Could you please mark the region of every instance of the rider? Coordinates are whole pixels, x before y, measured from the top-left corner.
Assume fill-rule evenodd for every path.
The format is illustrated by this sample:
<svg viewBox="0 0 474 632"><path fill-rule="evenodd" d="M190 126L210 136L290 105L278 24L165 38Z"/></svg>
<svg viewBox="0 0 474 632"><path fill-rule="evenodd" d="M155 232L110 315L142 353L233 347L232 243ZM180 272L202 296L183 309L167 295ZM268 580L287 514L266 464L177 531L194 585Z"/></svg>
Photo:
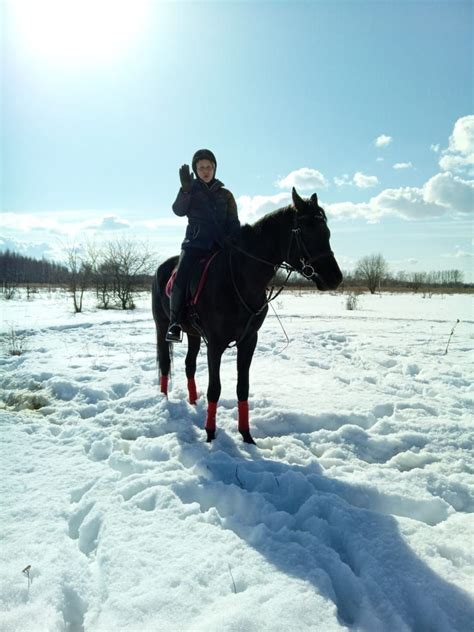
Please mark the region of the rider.
<svg viewBox="0 0 474 632"><path fill-rule="evenodd" d="M181 321L189 277L198 260L206 256L217 247L222 247L229 243L238 241L240 234L240 224L237 212L237 206L233 195L215 176L217 160L209 149L200 149L194 155L192 161L192 169L196 177L191 173L187 164L182 165L179 171L181 187L172 208L177 216L188 216L188 224L179 260L170 300L170 324L166 337L167 342L180 342L182 338Z"/></svg>

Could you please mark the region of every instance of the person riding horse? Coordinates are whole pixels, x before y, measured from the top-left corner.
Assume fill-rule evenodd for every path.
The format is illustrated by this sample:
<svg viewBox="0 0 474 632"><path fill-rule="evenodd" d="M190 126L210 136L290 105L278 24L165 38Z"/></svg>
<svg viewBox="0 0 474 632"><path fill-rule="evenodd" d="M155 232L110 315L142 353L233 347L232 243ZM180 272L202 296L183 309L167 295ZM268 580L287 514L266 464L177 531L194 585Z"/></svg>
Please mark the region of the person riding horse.
<svg viewBox="0 0 474 632"><path fill-rule="evenodd" d="M181 252L170 300L170 324L166 336L167 342L180 342L182 338L181 325L190 275L199 260L207 257L216 248L238 242L240 234L240 224L237 211L237 206L233 195L215 175L217 163L214 155L209 149L199 149L192 158L192 169L196 177L191 173L187 164L182 165L179 171L181 187L172 208L176 215L189 217L184 241L181 246Z"/></svg>

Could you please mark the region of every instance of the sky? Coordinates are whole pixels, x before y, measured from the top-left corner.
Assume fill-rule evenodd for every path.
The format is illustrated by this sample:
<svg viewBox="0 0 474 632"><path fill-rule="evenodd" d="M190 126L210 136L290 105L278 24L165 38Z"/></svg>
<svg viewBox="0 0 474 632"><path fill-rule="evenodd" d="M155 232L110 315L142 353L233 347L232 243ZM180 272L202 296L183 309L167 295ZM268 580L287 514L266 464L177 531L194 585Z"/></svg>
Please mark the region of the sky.
<svg viewBox="0 0 474 632"><path fill-rule="evenodd" d="M200 148L210 148L217 157L217 175L235 195L242 223L255 221L265 213L288 204L292 185L305 197L316 192L329 217L333 249L343 269L351 269L362 256L381 252L394 271L458 269L472 282L472 221L474 178L474 120L472 68L472 2L446 1L185 2L86 0L4 0L0 4L1 132L1 248L60 260L66 245L122 238L144 240L161 259L178 252L187 221L173 215L171 207L179 188L178 170Z"/></svg>

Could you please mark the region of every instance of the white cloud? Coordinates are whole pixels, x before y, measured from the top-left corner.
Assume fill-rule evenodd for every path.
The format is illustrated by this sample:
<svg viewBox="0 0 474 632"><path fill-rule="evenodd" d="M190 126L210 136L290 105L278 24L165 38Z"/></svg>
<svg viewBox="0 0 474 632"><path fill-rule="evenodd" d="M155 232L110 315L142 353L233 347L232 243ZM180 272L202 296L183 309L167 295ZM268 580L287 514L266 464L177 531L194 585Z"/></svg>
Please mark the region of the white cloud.
<svg viewBox="0 0 474 632"><path fill-rule="evenodd" d="M256 221L265 214L287 205L291 203L291 194L286 192L270 196L264 196L260 195L252 196L241 196L237 198L238 212L241 223Z"/></svg>
<svg viewBox="0 0 474 632"><path fill-rule="evenodd" d="M474 155L469 156L465 156L453 154L446 154L440 159L439 164L442 169L446 171L461 172L467 169L468 173L474 175L474 169L470 168L474 166Z"/></svg>
<svg viewBox="0 0 474 632"><path fill-rule="evenodd" d="M461 213L465 214L474 212L474 180L464 180L448 172L438 174L426 182L423 188L423 195L426 201L433 202L457 213Z"/></svg>
<svg viewBox="0 0 474 632"><path fill-rule="evenodd" d="M57 258L57 248L55 248L53 244L45 242L36 243L23 241L9 238L0 238L0 251L5 251L7 250L18 253L24 256L40 259L44 257L48 259L53 259Z"/></svg>
<svg viewBox="0 0 474 632"><path fill-rule="evenodd" d="M332 215L338 217L363 218L370 222L375 222L386 216L395 216L410 220L438 217L448 214L465 214L473 211L474 181L464 180L449 173L440 173L427 181L423 187L404 187L396 189L385 189L376 196L372 197L368 202L360 203L345 202L327 205L326 210Z"/></svg>
<svg viewBox="0 0 474 632"><path fill-rule="evenodd" d="M52 217L45 215L39 215L24 213L17 213L7 212L0 215L0 226L5 229L24 232L33 231L47 231L56 234L65 234L68 232L65 227L65 226Z"/></svg>
<svg viewBox="0 0 474 632"><path fill-rule="evenodd" d="M327 181L323 174L317 170L307 167L303 167L290 173L276 182L276 186L281 189L290 189L294 186L298 190L310 190L314 191L315 189L327 187L328 185Z"/></svg>
<svg viewBox="0 0 474 632"><path fill-rule="evenodd" d="M97 220L93 220L85 224L84 228L88 229L106 231L110 231L121 230L130 228L130 223L126 220L121 219L117 216L111 215L112 216L107 216Z"/></svg>
<svg viewBox="0 0 474 632"><path fill-rule="evenodd" d="M334 182L338 187L354 185L360 188L370 188L376 186L379 182L377 176L372 176L366 175L361 172L356 172L352 178L347 174L343 174L342 176L334 178Z"/></svg>
<svg viewBox="0 0 474 632"><path fill-rule="evenodd" d="M467 171L470 175L474 173L474 115L468 115L457 120L452 133L449 139L449 147L442 152L442 156L439 162L440 167L446 171Z"/></svg>
<svg viewBox="0 0 474 632"><path fill-rule="evenodd" d="M370 203L363 203L343 202L341 203L328 204L324 206L325 210L329 215L340 218L345 218L358 219L360 218L368 220L370 222L375 222L380 219L380 215L376 214L376 209L371 208Z"/></svg>
<svg viewBox="0 0 474 632"><path fill-rule="evenodd" d="M376 160L378 162L384 162L384 158L382 157L377 157Z"/></svg>
<svg viewBox="0 0 474 632"><path fill-rule="evenodd" d="M460 259L471 258L474 256L472 252L463 250L460 246L455 246L454 251L455 252L442 254L441 256L445 258L449 258Z"/></svg>
<svg viewBox="0 0 474 632"><path fill-rule="evenodd" d="M374 143L376 147L385 147L392 143L393 139L392 137L385 134L382 134L375 139Z"/></svg>
<svg viewBox="0 0 474 632"><path fill-rule="evenodd" d="M408 265L416 265L420 263L418 259L412 258L407 258L405 259L391 259L390 261L390 265L396 266L398 267Z"/></svg>
<svg viewBox="0 0 474 632"><path fill-rule="evenodd" d="M376 176L371 176L361 173L363 172L358 172L354 174L353 181L355 185L359 188L371 188L377 185L379 181Z"/></svg>
<svg viewBox="0 0 474 632"><path fill-rule="evenodd" d="M109 215L98 217L99 213L92 211L66 211L51 213L14 213L10 212L4 213L0 216L0 227L6 230L25 233L46 232L50 234L73 237L84 231L114 231L120 229L128 229L132 226L128 221L115 215ZM96 216L92 219L88 219L92 215Z"/></svg>
<svg viewBox="0 0 474 632"><path fill-rule="evenodd" d="M352 180L350 176L347 174L343 174L342 176L338 177L334 177L334 182L337 186L341 187L342 186L347 186L352 184Z"/></svg>
<svg viewBox="0 0 474 632"><path fill-rule="evenodd" d="M439 217L446 215L457 216L474 212L474 181L448 171L433 175L422 187L406 187L385 189L365 203L345 202L327 205L327 211L335 217L363 218L370 222L375 222L386 216L393 216L410 220ZM467 116L456 121L449 143L448 149L444 151L440 162L441 166L464 167L474 163L474 116ZM364 174L355 174L352 180L353 184L369 184L371 176L364 176ZM349 177L345 174L340 178L334 180L340 186L349 184ZM411 167L412 163L396 163L393 168L400 169ZM432 146L433 151L438 151L440 146ZM461 257L464 251L459 250L457 257Z"/></svg>
<svg viewBox="0 0 474 632"><path fill-rule="evenodd" d="M414 187L403 187L396 189L387 189L383 191L377 196L370 200L370 206L376 208L380 216L387 215L392 215L401 217L407 219L418 219L442 216L446 211L445 207L437 204L428 202L424 197L422 189Z"/></svg>
<svg viewBox="0 0 474 632"><path fill-rule="evenodd" d="M397 170L408 169L413 167L413 164L410 162L402 162L400 163L395 163L393 166L393 168Z"/></svg>
<svg viewBox="0 0 474 632"><path fill-rule="evenodd" d="M432 144L431 143L430 148L434 153L439 153L440 149L440 144Z"/></svg>
<svg viewBox="0 0 474 632"><path fill-rule="evenodd" d="M397 189L386 189L376 196L372 197L368 202L360 203L345 202L327 205L325 210L331 215L342 218L364 218L370 223L379 222L384 216L393 216L411 220L443 216L447 211L446 207L426 201L423 196L423 189L406 187Z"/></svg>

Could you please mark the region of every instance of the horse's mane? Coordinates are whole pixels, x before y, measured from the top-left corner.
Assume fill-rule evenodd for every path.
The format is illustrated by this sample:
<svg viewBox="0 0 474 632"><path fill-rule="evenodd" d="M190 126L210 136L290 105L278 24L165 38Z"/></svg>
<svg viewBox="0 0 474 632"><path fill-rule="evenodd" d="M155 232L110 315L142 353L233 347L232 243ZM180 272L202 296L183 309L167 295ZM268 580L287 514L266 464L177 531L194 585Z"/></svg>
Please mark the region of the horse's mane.
<svg viewBox="0 0 474 632"><path fill-rule="evenodd" d="M292 205L288 205L279 209L277 209L268 213L256 221L252 224L244 224L241 228L241 233L243 241L257 239L261 236L266 227L271 224L276 223L285 215L290 212L296 211Z"/></svg>

